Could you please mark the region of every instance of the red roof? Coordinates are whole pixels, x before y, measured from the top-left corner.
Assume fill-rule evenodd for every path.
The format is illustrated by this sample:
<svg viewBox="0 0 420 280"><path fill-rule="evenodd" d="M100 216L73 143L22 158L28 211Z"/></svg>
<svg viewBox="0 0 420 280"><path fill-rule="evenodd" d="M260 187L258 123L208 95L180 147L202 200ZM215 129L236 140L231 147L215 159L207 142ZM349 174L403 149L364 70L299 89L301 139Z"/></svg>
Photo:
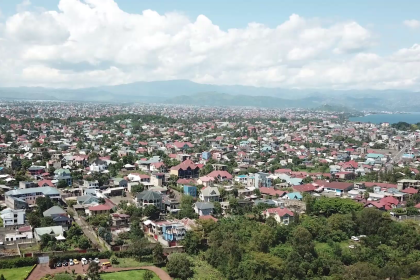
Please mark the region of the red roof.
<svg viewBox="0 0 420 280"><path fill-rule="evenodd" d="M217 170L219 171L213 171L207 175L207 177L211 177L213 178L218 177L220 176L221 178L232 179L233 177L229 172L225 171Z"/></svg>
<svg viewBox="0 0 420 280"><path fill-rule="evenodd" d="M192 170L197 168L198 166L193 162L189 159L186 160L178 165L171 168L171 170L187 170L188 168L192 169Z"/></svg>
<svg viewBox="0 0 420 280"><path fill-rule="evenodd" d="M309 192L314 191L318 188L311 184L307 184L305 185L299 185L293 186L293 189L298 192Z"/></svg>
<svg viewBox="0 0 420 280"><path fill-rule="evenodd" d="M91 211L102 211L111 210L111 207L107 205L103 204L103 205L92 206L88 208L90 212Z"/></svg>
<svg viewBox="0 0 420 280"><path fill-rule="evenodd" d="M200 216L199 219L204 220L212 220L216 222L219 220L214 217L210 215L203 215L205 216Z"/></svg>
<svg viewBox="0 0 420 280"><path fill-rule="evenodd" d="M404 193L410 194L414 194L418 193L418 190L414 188L410 187L408 188L407 188L401 191Z"/></svg>
<svg viewBox="0 0 420 280"><path fill-rule="evenodd" d="M287 191L283 191L277 190L273 188L272 188L263 187L259 188L261 194L269 195L274 196L279 195L279 197L282 197L286 192L287 194Z"/></svg>
<svg viewBox="0 0 420 280"><path fill-rule="evenodd" d="M45 185L52 187L54 187L54 184L50 181L52 180L42 180L38 182L38 186L41 187Z"/></svg>
<svg viewBox="0 0 420 280"><path fill-rule="evenodd" d="M285 216L286 214L290 216L294 216L293 212L286 208L281 208L277 207L279 208L270 208L264 211L264 213L275 214L279 215L281 217Z"/></svg>

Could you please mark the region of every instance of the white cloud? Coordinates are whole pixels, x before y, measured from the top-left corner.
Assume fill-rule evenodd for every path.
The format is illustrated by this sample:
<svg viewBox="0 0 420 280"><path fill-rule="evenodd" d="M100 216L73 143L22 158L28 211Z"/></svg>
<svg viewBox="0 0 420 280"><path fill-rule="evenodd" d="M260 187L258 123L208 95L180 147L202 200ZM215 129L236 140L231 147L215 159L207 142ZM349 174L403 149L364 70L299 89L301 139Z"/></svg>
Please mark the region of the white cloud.
<svg viewBox="0 0 420 280"><path fill-rule="evenodd" d="M372 52L371 46L375 44L375 34L355 21L343 21L326 24L319 20L307 18L294 14L273 29L259 23L249 23L246 28L223 30L203 14L192 20L179 13L160 14L151 10L146 10L139 14L131 14L121 10L113 0L61 0L57 11L22 11L6 19L3 33L0 29L0 84L10 86L26 85L30 86L79 87L157 80L186 79L204 83L307 88L402 88L416 89L420 84L420 49L417 45L399 50L389 56L380 56Z"/></svg>
<svg viewBox="0 0 420 280"><path fill-rule="evenodd" d="M406 20L402 23L406 26L413 29L420 28L420 21L418 20L413 19L409 20Z"/></svg>
<svg viewBox="0 0 420 280"><path fill-rule="evenodd" d="M23 0L22 2L16 5L16 8L17 12L23 12L27 10L30 6L31 4L30 0Z"/></svg>

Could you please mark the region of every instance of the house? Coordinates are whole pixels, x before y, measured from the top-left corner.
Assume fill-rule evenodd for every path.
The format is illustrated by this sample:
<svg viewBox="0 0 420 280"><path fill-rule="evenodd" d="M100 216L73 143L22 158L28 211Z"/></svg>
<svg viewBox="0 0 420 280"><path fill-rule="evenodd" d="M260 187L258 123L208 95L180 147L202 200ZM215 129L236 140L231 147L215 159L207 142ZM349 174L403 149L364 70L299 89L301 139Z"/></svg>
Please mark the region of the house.
<svg viewBox="0 0 420 280"><path fill-rule="evenodd" d="M285 191L277 190L273 188L261 187L259 190L262 195L267 195L273 197L281 197L287 193L287 191Z"/></svg>
<svg viewBox="0 0 420 280"><path fill-rule="evenodd" d="M146 190L136 195L136 203L138 207L146 208L149 205L153 205L157 207L158 209L162 210L163 206L162 201L162 196L160 193L152 191Z"/></svg>
<svg viewBox="0 0 420 280"><path fill-rule="evenodd" d="M283 225L287 225L294 220L294 213L288 209L287 208L283 208L280 207L276 208L270 208L263 211L263 215L266 219L269 217L273 217L277 222L278 223Z"/></svg>
<svg viewBox="0 0 420 280"><path fill-rule="evenodd" d="M28 172L33 176L42 175L40 174L45 173L45 167L41 166L32 166L28 168Z"/></svg>
<svg viewBox="0 0 420 280"><path fill-rule="evenodd" d="M207 176L204 176L200 177L197 181L197 183L204 186L205 187L209 187L213 186L213 182L216 180L212 177Z"/></svg>
<svg viewBox="0 0 420 280"><path fill-rule="evenodd" d="M317 188L317 187L311 184L307 184L303 185L297 185L292 187L295 192L299 192L301 193L306 192L310 193L314 192Z"/></svg>
<svg viewBox="0 0 420 280"><path fill-rule="evenodd" d="M199 216L203 216L212 215L214 210L214 204L209 202L196 202L194 206L194 210Z"/></svg>
<svg viewBox="0 0 420 280"><path fill-rule="evenodd" d="M328 191L335 192L336 192L336 195L341 195L345 192L347 192L352 189L353 189L354 185L353 183L339 182L327 182L323 184L324 189Z"/></svg>
<svg viewBox="0 0 420 280"><path fill-rule="evenodd" d="M20 181L19 184L19 189L21 189L34 188L40 186L37 183L28 181ZM51 185L53 186L52 182Z"/></svg>
<svg viewBox="0 0 420 280"><path fill-rule="evenodd" d="M270 188L272 184L271 178L270 178L268 173L259 172L254 174L255 179L254 180L254 187L256 188L265 187Z"/></svg>
<svg viewBox="0 0 420 280"><path fill-rule="evenodd" d="M204 202L208 202L219 201L220 199L220 193L217 187L206 187L201 189L201 192L199 196L200 200Z"/></svg>
<svg viewBox="0 0 420 280"><path fill-rule="evenodd" d="M47 180L43 179L45 180L38 181L38 186L41 187L55 187L51 180Z"/></svg>
<svg viewBox="0 0 420 280"><path fill-rule="evenodd" d="M128 181L123 178L112 178L110 181L111 184L109 185L125 188L129 187L128 186Z"/></svg>
<svg viewBox="0 0 420 280"><path fill-rule="evenodd" d="M35 228L34 231L34 236L37 242L39 242L44 234L47 234L51 236L56 238L56 240L65 240L64 235L63 237L64 231L64 230L62 226L53 226L49 227L45 227Z"/></svg>
<svg viewBox="0 0 420 280"><path fill-rule="evenodd" d="M110 212L112 208L111 206L104 204L99 204L101 205L92 206L88 207L88 210L86 211L89 216L92 216L102 214L110 214Z"/></svg>
<svg viewBox="0 0 420 280"><path fill-rule="evenodd" d="M297 192L291 192L293 193L288 193L284 196L286 199L295 200L301 200L303 199L303 195L302 197L301 193Z"/></svg>
<svg viewBox="0 0 420 280"><path fill-rule="evenodd" d="M93 181L84 180L83 187L89 189L99 189L99 184L98 180L91 180Z"/></svg>
<svg viewBox="0 0 420 280"><path fill-rule="evenodd" d="M189 195L193 197L197 197L197 187L195 186L184 185L183 187L184 193L185 195Z"/></svg>
<svg viewBox="0 0 420 280"><path fill-rule="evenodd" d="M6 233L4 237L4 241L6 242L10 242L22 240L30 240L34 238L33 236L32 227L30 226L22 226L15 231L17 232L10 233Z"/></svg>
<svg viewBox="0 0 420 280"><path fill-rule="evenodd" d="M53 215L60 215L62 214L67 215L66 211L61 208L62 207L56 206L54 206L50 208L43 212L43 216L46 217L51 217Z"/></svg>
<svg viewBox="0 0 420 280"><path fill-rule="evenodd" d="M170 174L182 179L185 178L198 178L200 169L199 166L194 163L189 159L187 159L178 165L171 168L170 170Z"/></svg>
<svg viewBox="0 0 420 280"><path fill-rule="evenodd" d="M129 220L130 216L126 214L114 213L112 215L111 213L112 225L112 226L119 227L124 227L128 226L129 222Z"/></svg>
<svg viewBox="0 0 420 280"><path fill-rule="evenodd" d="M54 179L60 181L60 180L64 180L67 184L69 186L73 185L72 184L72 179L70 170L61 168L54 171Z"/></svg>
<svg viewBox="0 0 420 280"><path fill-rule="evenodd" d="M334 174L334 175L336 179L347 180L353 180L355 177L355 173L353 172L341 171L343 172L338 172Z"/></svg>
<svg viewBox="0 0 420 280"><path fill-rule="evenodd" d="M226 171L220 170L215 170L205 176L208 177L210 177L214 179L214 181L221 182L227 181L231 181L233 177L231 174Z"/></svg>
<svg viewBox="0 0 420 280"><path fill-rule="evenodd" d="M26 213L25 209L16 209L6 208L0 212L0 218L2 219L3 223L3 227L12 227L20 225L23 225L25 222L25 217Z"/></svg>
<svg viewBox="0 0 420 280"><path fill-rule="evenodd" d="M89 170L92 172L101 172L107 169L107 162L98 158L94 160L89 167Z"/></svg>
<svg viewBox="0 0 420 280"><path fill-rule="evenodd" d="M7 206L13 209L20 209L25 208L29 205L35 204L36 198L39 197L45 197L47 196L56 201L60 200L61 198L60 192L56 188L50 187L40 187L36 188L21 189L11 190L5 193L5 200Z"/></svg>

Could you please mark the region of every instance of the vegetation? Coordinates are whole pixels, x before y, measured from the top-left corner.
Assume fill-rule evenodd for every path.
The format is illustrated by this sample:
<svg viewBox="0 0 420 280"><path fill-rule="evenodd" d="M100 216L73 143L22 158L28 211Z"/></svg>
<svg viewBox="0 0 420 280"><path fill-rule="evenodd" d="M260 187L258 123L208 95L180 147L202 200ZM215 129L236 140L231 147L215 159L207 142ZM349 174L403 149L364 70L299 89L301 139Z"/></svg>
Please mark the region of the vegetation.
<svg viewBox="0 0 420 280"><path fill-rule="evenodd" d="M131 279L146 280L145 275L153 275L151 276L153 277L148 279L155 280L160 280L158 276L152 272L145 270L132 270L130 271L118 272L101 274L101 279L104 280L112 280Z"/></svg>
<svg viewBox="0 0 420 280"><path fill-rule="evenodd" d="M222 219L210 227L195 232L188 233L184 242L188 254L193 255L199 253L200 258L218 270L228 279L371 279L392 279L407 278L418 274L417 267L420 261L420 229L418 225L410 222L394 222L387 213L375 209L354 207L351 203L345 200L340 204L334 198L329 202L321 200L318 202L309 201L316 206L311 214L301 217L287 227L271 223L261 224L258 219L239 216ZM184 271L179 267L186 266L183 259L188 259L181 255L172 260L172 255L167 266L172 276L182 273L189 274L189 270ZM359 242L350 241L350 236L367 235ZM354 248L349 248L349 244L353 244ZM174 262L180 262L175 267Z"/></svg>
<svg viewBox="0 0 420 280"><path fill-rule="evenodd" d="M0 269L0 275L1 275L7 280L22 280L26 279L27 274L32 270L32 266L23 266L25 267L14 268L4 269Z"/></svg>

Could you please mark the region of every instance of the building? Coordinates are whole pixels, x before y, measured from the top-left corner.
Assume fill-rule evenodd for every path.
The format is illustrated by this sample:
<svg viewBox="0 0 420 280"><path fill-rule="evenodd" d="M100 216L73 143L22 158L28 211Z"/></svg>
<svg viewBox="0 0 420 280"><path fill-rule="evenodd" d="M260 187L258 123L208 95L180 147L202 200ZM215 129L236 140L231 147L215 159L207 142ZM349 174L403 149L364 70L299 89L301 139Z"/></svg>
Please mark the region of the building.
<svg viewBox="0 0 420 280"><path fill-rule="evenodd" d="M37 242L39 242L44 234L47 234L51 236L56 238L57 242L59 240L65 240L64 235L63 237L64 231L64 230L62 226L52 226L50 227L45 227L35 228L34 231L34 236Z"/></svg>
<svg viewBox="0 0 420 280"><path fill-rule="evenodd" d="M294 213L288 209L287 208L282 208L280 207L276 208L270 208L262 212L265 218L273 217L277 222L278 223L283 225L287 225L294 220Z"/></svg>
<svg viewBox="0 0 420 280"><path fill-rule="evenodd" d="M199 176L199 170L200 170L199 166L194 163L189 159L187 159L178 165L171 168L170 170L170 174L176 176L181 179L186 178L198 178Z"/></svg>
<svg viewBox="0 0 420 280"><path fill-rule="evenodd" d="M89 167L89 170L92 172L101 172L107 169L107 162L102 160L98 158L94 160Z"/></svg>
<svg viewBox="0 0 420 280"><path fill-rule="evenodd" d="M56 188L50 187L37 187L39 188L18 189L9 191L5 193L5 200L7 206L13 209L23 209L29 206L35 204L36 198L41 197L49 197L53 200L57 201L61 199L60 192Z"/></svg>
<svg viewBox="0 0 420 280"><path fill-rule="evenodd" d="M195 186L191 186L185 185L183 186L184 194L187 195L194 197L197 197L197 187Z"/></svg>
<svg viewBox="0 0 420 280"><path fill-rule="evenodd" d="M199 196L200 200L204 202L210 202L219 201L220 199L220 193L217 187L206 187L201 189L201 192Z"/></svg>
<svg viewBox="0 0 420 280"><path fill-rule="evenodd" d="M3 227L12 227L20 225L23 225L25 222L25 213L26 213L25 209L16 209L6 208L0 212L0 216L3 221Z"/></svg>
<svg viewBox="0 0 420 280"><path fill-rule="evenodd" d="M69 186L73 185L72 184L72 179L70 170L66 169L58 169L54 171L54 179L60 181L60 180L64 180L67 184Z"/></svg>
<svg viewBox="0 0 420 280"><path fill-rule="evenodd" d="M272 183L268 173L259 172L254 174L254 186L255 188L266 187L271 187Z"/></svg>
<svg viewBox="0 0 420 280"><path fill-rule="evenodd" d="M42 175L40 174L45 173L45 167L41 166L32 166L28 168L28 172L33 176Z"/></svg>
<svg viewBox="0 0 420 280"><path fill-rule="evenodd" d="M136 195L136 203L138 207L146 208L149 205L153 205L157 207L158 209L162 210L163 205L162 202L162 196L160 193L152 191L146 190Z"/></svg>
<svg viewBox="0 0 420 280"><path fill-rule="evenodd" d="M110 214L110 212L112 208L111 206L104 204L99 204L101 205L92 206L88 207L87 212L89 216L93 216L103 214Z"/></svg>
<svg viewBox="0 0 420 280"><path fill-rule="evenodd" d="M194 210L199 216L203 216L212 215L214 210L214 204L209 202L196 202L194 206Z"/></svg>
<svg viewBox="0 0 420 280"><path fill-rule="evenodd" d="M399 190L403 190L407 188L409 188L420 189L420 180L404 179L400 180L399 180L397 185L398 189Z"/></svg>

